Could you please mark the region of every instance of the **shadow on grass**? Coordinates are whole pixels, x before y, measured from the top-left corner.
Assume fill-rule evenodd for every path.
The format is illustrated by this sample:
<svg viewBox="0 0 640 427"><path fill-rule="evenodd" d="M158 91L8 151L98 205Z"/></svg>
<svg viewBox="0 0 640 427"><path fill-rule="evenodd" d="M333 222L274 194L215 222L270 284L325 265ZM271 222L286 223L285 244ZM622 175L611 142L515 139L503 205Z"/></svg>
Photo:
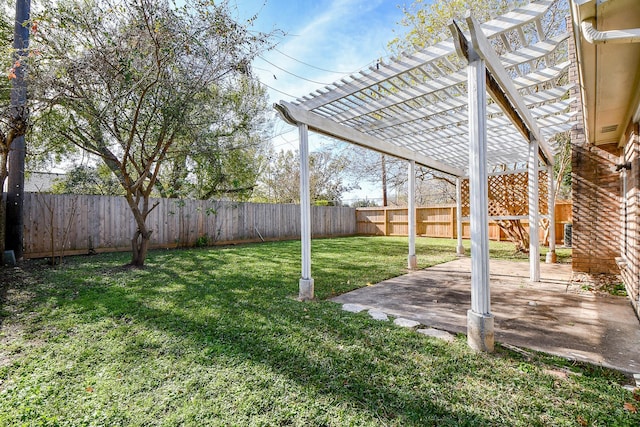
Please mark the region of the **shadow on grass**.
<svg viewBox="0 0 640 427"><path fill-rule="evenodd" d="M85 281L82 285L68 280L66 286L40 289L38 299L51 304L54 298L57 311L73 313L82 322L100 323L105 319L115 328L138 324L171 336L192 347L191 352L198 355L197 365L204 367L228 362L229 358L258 365L267 365L274 371L308 391L311 399L330 396L329 400L345 403L379 422L406 425L490 425L486 418L462 409L452 412L427 390L418 389L421 368L409 355L416 352L426 353L435 360L447 357L447 346L425 340L410 339L402 349L388 334L395 335L404 332L387 330L364 315L356 316L341 312L339 306L329 303L302 304L289 297L295 292L295 261L285 260L290 255L285 253L260 262L262 274L250 271L232 274L223 272L226 263L200 251L193 251L189 257L177 260L168 255L143 271L129 272L109 267L101 269L101 274ZM129 358L147 359L161 356L160 349L138 338L122 343ZM462 381L442 365L425 374L443 382ZM413 371L417 380L406 379L407 384L393 384L390 379ZM187 272L202 268L205 261L207 273L190 276ZM241 252L234 254L234 263L249 262ZM101 284L99 275L109 276L109 284ZM179 282L179 286L167 286L172 282ZM172 349L162 348L163 355ZM120 276L126 281L118 285ZM266 412L270 403L264 402Z"/></svg>
<svg viewBox="0 0 640 427"><path fill-rule="evenodd" d="M291 298L298 292L299 242L284 242L275 246L267 244L246 248L152 252L146 270L125 271L116 266L117 256L107 261L78 259L68 269L51 271L41 276L42 282L32 309L53 304L57 313L68 313L73 324L68 328L77 332L85 326L97 336L93 345L100 349L100 336L116 328L124 331L121 352L138 364L172 355L178 358L190 357L193 369L205 371L207 367L248 363L252 366L265 366L306 392L299 408L312 407L319 402L323 412L338 404L355 416L362 414L369 423L403 425L478 425L513 424L514 410L534 411L532 417L540 416L539 408L529 408L518 399L529 399L526 382L518 385L520 397L497 404L491 391L483 395L484 382L498 389L502 399L509 397L511 384L500 385L494 376L491 356L472 355L460 341L451 345L419 337L411 332L373 321L366 314L356 315L342 312L338 305L326 302L300 303ZM367 240L315 241L314 255L322 266L318 271L320 280L348 282L351 252L367 252ZM384 245L380 252L405 262L406 246L402 241ZM128 335L128 331L136 327L149 329L166 338L160 345L141 334ZM273 410L273 396L255 402L254 411L266 413ZM307 419L308 424L340 424L340 419L317 421ZM91 363L94 371L108 357L98 355ZM293 415L279 414L281 424L294 423ZM360 280L368 272L354 269ZM54 287L47 283L49 275L58 285ZM279 397L289 402L289 395Z"/></svg>
<svg viewBox="0 0 640 427"><path fill-rule="evenodd" d="M201 309L202 302L220 307L205 323L187 314L146 306L144 300L159 298L167 299L167 295L148 290L137 296L118 288L98 288L95 297L68 303L81 305L83 309L99 313L116 321L125 318L127 322L139 322L190 342L203 357L197 362L204 366L221 362L218 356L233 356L239 360L268 365L277 372L305 388L310 388L313 395L332 395L339 401L349 401L382 422L389 422L400 418L403 425L424 425L425 421L442 424L469 425L485 425L489 421L470 412L461 411L453 413L433 401L422 391L399 388L388 384L386 376L393 364L403 364L403 370L418 372L422 369L410 359L401 355L408 350L385 346L385 339L367 334L367 318L356 322L342 322L339 317L346 315L335 311L335 322L328 323L326 318L310 319L315 314L325 314L328 308L272 299L270 304L262 302L276 296L273 292L263 292L259 301L244 292L237 294L242 287L230 290L208 289L202 285L191 283L188 289L168 297L173 306L182 306L185 311ZM434 358L442 357L443 346L427 345L419 350L428 352ZM239 284L255 282L255 276L235 275L226 279ZM461 381L443 370L428 372L432 376L441 376L442 381ZM126 351L130 354L145 351L138 342ZM344 346L354 347L354 343L362 353L339 350ZM256 286L244 289L250 293L259 292ZM207 291L216 292L214 297L206 297Z"/></svg>

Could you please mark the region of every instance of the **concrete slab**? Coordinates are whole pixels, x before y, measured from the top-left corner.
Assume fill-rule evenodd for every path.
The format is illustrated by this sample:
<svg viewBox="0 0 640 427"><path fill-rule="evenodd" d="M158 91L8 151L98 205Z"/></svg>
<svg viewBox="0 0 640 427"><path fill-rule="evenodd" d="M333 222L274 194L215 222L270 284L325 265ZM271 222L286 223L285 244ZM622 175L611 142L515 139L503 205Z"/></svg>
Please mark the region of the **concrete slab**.
<svg viewBox="0 0 640 427"><path fill-rule="evenodd" d="M541 264L541 282L533 283L528 280L529 263L491 260L490 265L492 313L495 317L495 341L613 368L629 373L640 373L640 323L626 297L595 296L570 283L571 267L565 264ZM455 333L467 333L467 311L470 307L470 258L461 258L454 261L404 275L333 298L334 302L358 304L375 311L382 311L390 316L413 319L423 325Z"/></svg>

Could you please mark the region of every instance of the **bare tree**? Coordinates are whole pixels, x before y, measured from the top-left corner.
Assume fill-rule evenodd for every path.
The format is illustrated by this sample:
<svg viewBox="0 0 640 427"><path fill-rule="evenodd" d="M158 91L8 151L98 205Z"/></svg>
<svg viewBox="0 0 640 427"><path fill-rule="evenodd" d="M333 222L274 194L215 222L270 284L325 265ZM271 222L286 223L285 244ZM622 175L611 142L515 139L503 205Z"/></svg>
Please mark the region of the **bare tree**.
<svg viewBox="0 0 640 427"><path fill-rule="evenodd" d="M272 155L271 161L266 167L262 174L260 185L256 197L270 202L283 203L298 203L300 199L300 178L299 155L296 151L282 151ZM352 189L345 181L347 168L349 161L346 156L327 151L311 152L309 161L310 173L310 196L312 201L316 203L339 204L343 193Z"/></svg>

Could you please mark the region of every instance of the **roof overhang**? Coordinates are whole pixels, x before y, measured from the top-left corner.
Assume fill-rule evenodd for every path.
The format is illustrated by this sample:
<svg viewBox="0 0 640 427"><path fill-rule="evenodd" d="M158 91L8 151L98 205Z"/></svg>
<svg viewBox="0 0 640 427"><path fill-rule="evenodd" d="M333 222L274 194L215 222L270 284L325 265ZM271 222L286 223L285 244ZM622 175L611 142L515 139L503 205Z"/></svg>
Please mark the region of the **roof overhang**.
<svg viewBox="0 0 640 427"><path fill-rule="evenodd" d="M596 145L616 143L624 146L626 130L629 124L640 121L640 10L637 0L620 0L612 1L590 0L572 0L571 9L583 106L583 111L587 141Z"/></svg>

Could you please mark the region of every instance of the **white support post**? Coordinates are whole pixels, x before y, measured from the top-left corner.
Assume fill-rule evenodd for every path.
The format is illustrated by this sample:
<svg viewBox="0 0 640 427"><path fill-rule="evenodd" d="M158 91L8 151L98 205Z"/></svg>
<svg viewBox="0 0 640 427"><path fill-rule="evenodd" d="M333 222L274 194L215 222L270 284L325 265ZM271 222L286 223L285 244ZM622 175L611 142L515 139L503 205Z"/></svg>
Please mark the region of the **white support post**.
<svg viewBox="0 0 640 427"><path fill-rule="evenodd" d="M469 58L468 73L469 135L469 162L470 196L471 246L471 309L467 313L467 334L469 347L479 351L494 351L494 319L490 309L488 208L487 138L486 133L486 106L487 102L486 87L486 70L484 62L473 51Z"/></svg>
<svg viewBox="0 0 640 427"><path fill-rule="evenodd" d="M457 245L456 252L458 256L462 256L465 254L463 245L462 244L462 199L461 178L456 176L456 227Z"/></svg>
<svg viewBox="0 0 640 427"><path fill-rule="evenodd" d="M547 165L548 183L548 204L549 226L549 247L545 261L547 263L557 263L557 258L555 250L556 240L555 213L555 181L553 175L553 165Z"/></svg>
<svg viewBox="0 0 640 427"><path fill-rule="evenodd" d="M538 157L538 143L535 139L529 142L528 171L528 179L529 239L530 280L533 282L540 282L540 260L539 237L539 204L538 200L539 194Z"/></svg>
<svg viewBox="0 0 640 427"><path fill-rule="evenodd" d="M300 169L300 201L301 223L301 251L302 259L301 278L299 282L299 300L303 301L314 299L314 282L311 276L311 214L310 191L309 164L308 133L308 125L302 124L298 124L299 135Z"/></svg>
<svg viewBox="0 0 640 427"><path fill-rule="evenodd" d="M417 268L417 259L415 249L416 227L416 217L415 194L415 161L410 159L408 167L408 240L409 244L408 263L408 268L413 269Z"/></svg>

